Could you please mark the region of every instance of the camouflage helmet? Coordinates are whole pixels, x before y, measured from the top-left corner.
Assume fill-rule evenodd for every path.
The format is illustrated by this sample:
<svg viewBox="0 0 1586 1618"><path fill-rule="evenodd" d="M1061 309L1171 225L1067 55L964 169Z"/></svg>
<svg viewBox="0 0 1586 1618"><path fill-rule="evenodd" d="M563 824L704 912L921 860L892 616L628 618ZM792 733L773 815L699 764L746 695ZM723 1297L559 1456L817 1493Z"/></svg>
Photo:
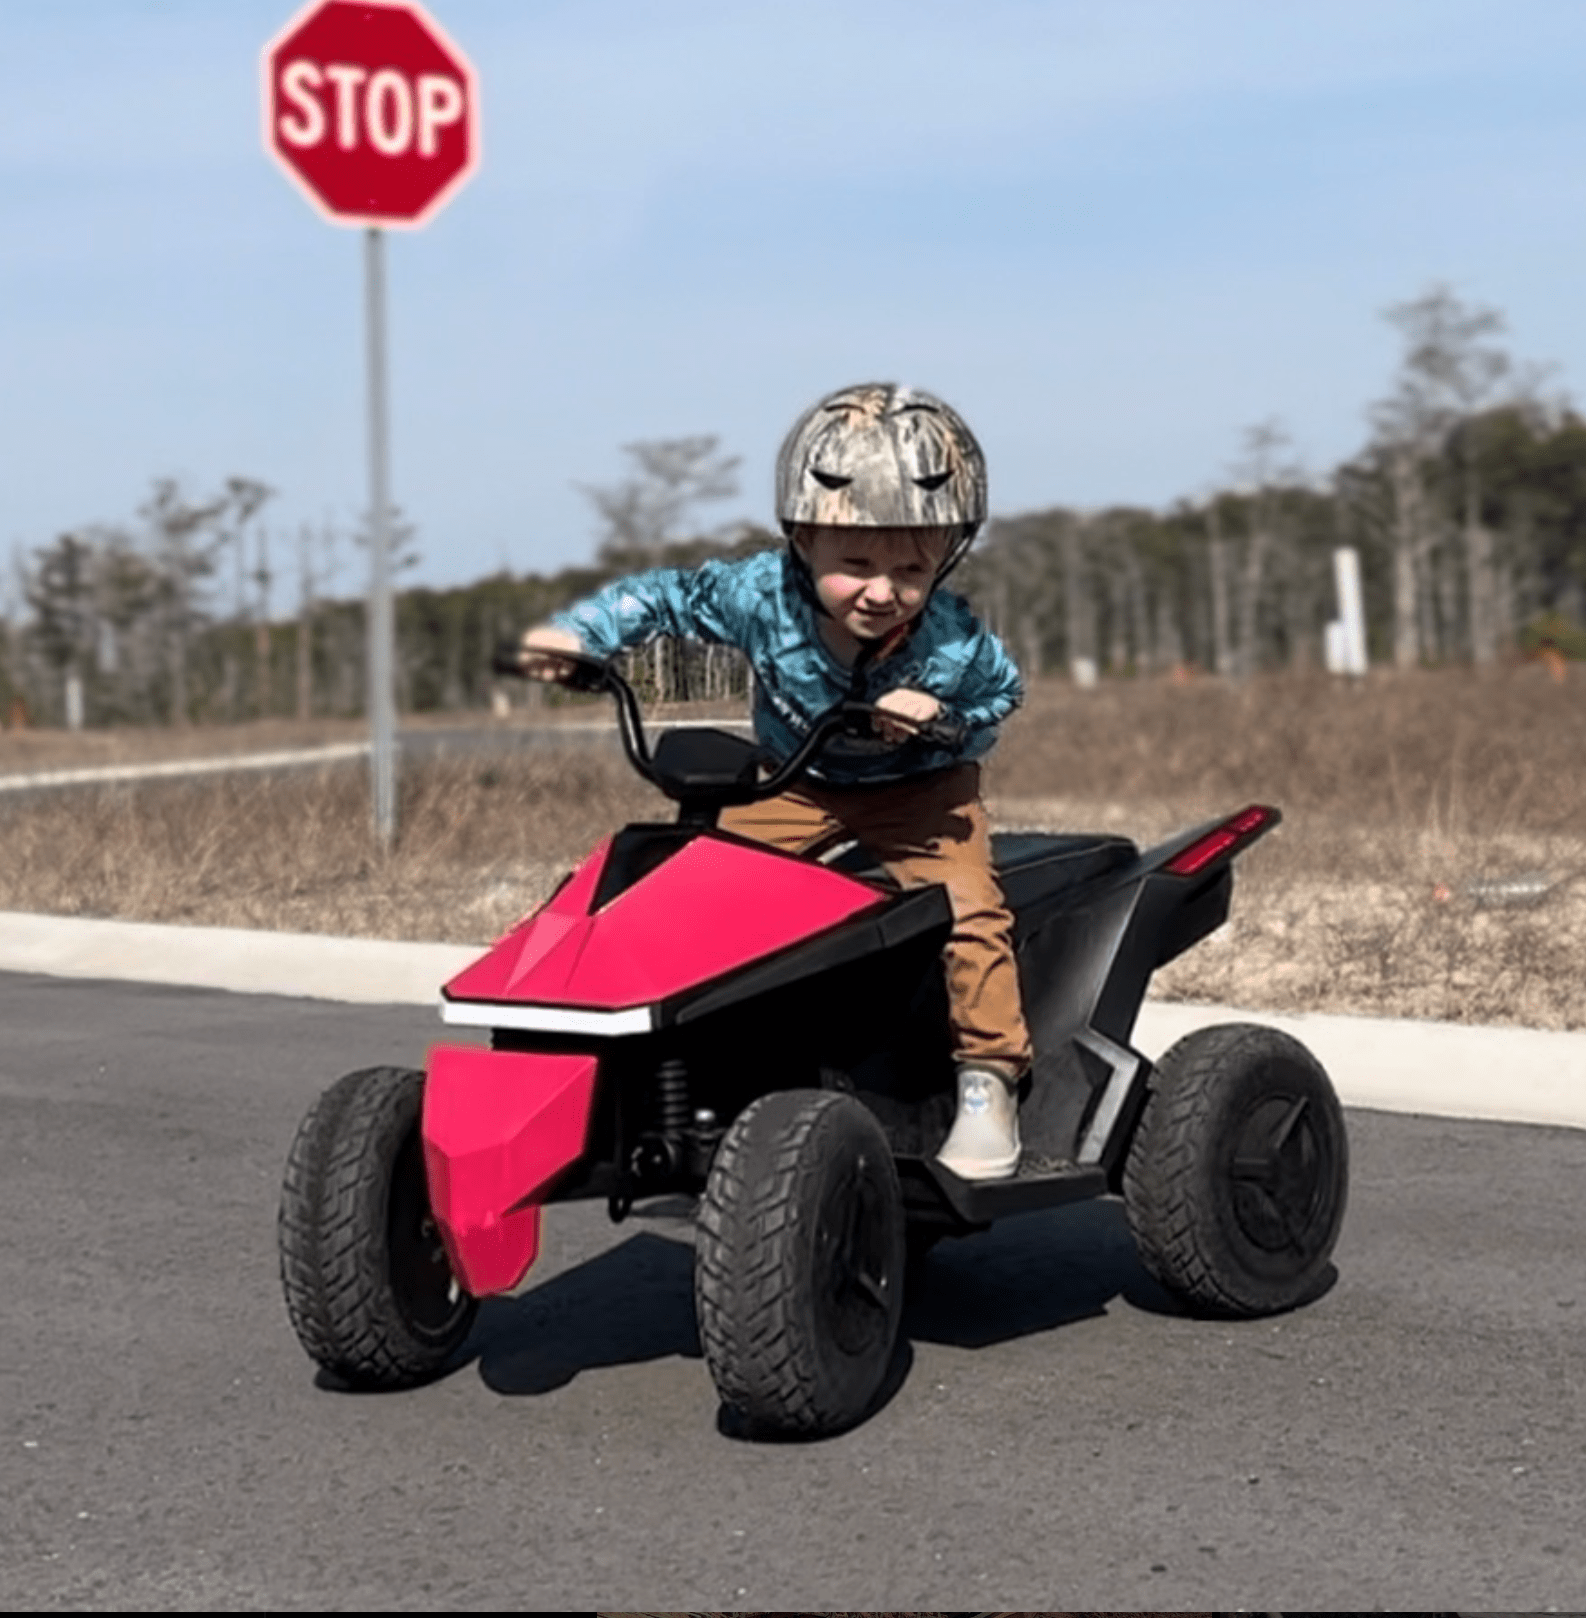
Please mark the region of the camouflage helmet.
<svg viewBox="0 0 1586 1618"><path fill-rule="evenodd" d="M946 403L928 392L893 383L875 383L844 388L819 401L799 418L783 443L777 461L776 505L784 533L801 523L887 527L957 527L961 532L943 565L942 574L961 557L986 514L987 488L984 454L967 425Z"/></svg>

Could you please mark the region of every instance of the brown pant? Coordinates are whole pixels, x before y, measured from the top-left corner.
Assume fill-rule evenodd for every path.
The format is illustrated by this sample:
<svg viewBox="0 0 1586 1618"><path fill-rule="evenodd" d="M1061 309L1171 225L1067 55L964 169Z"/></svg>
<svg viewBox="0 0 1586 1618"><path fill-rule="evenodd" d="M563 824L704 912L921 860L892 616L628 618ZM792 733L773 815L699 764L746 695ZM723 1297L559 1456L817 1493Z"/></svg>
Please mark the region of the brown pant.
<svg viewBox="0 0 1586 1618"><path fill-rule="evenodd" d="M1012 944L1012 917L993 870L987 815L979 799L979 766L964 764L909 781L862 787L835 787L806 781L794 790L759 803L725 809L720 828L792 852L815 855L852 837L878 858L905 888L939 883L947 889L955 924L943 954L957 1059L993 1063L1018 1077L1030 1066L1031 1047L1021 1007L1017 969Z"/></svg>

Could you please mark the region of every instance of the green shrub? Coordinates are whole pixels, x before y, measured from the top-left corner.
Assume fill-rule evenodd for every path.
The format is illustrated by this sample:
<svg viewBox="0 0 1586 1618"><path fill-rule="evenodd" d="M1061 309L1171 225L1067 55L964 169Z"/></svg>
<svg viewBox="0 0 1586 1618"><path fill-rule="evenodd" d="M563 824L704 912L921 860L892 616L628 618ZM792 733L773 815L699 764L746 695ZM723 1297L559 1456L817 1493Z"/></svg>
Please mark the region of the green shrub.
<svg viewBox="0 0 1586 1618"><path fill-rule="evenodd" d="M1569 659L1586 660L1586 629L1558 611L1549 611L1538 615L1520 631L1519 642L1522 651L1532 655L1549 644Z"/></svg>

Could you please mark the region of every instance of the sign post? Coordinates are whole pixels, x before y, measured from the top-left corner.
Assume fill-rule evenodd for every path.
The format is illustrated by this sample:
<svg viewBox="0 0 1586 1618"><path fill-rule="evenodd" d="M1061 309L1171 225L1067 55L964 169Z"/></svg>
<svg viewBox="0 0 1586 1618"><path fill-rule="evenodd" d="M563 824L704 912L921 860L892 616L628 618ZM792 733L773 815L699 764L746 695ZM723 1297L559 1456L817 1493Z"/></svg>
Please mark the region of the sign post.
<svg viewBox="0 0 1586 1618"><path fill-rule="evenodd" d="M364 234L368 439L370 507L369 532L371 564L367 625L367 704L370 723L374 822L382 844L389 845L394 837L396 819L394 648L394 613L391 589L390 534L388 386L385 337L384 243L381 228L371 225Z"/></svg>
<svg viewBox="0 0 1586 1618"><path fill-rule="evenodd" d="M367 624L374 822L382 843L390 844L396 829L394 639L390 568L391 523L385 301L384 228L417 228L425 224L476 169L479 158L477 81L470 62L415 0L312 0L266 45L262 54L264 145L319 212L336 223L363 227L367 362L370 584Z"/></svg>

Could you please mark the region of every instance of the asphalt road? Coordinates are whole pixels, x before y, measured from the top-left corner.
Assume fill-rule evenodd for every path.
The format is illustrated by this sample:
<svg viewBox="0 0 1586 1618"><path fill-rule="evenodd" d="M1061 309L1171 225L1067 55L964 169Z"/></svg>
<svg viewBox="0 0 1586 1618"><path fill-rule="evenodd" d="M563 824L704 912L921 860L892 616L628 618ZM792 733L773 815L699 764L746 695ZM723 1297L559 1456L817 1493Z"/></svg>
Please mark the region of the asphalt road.
<svg viewBox="0 0 1586 1618"><path fill-rule="evenodd" d="M464 1364L439 1384L409 1394L355 1397L323 1388L289 1331L278 1289L273 1230L279 1171L298 1119L322 1084L351 1067L419 1059L438 1027L430 1012L0 975L4 1355L0 1357L0 1606L515 1606L551 1609L1586 1609L1586 1353L1586 1132L1351 1113L1355 1188L1332 1291L1291 1318L1230 1325L1175 1316L1140 1271L1114 1204L1031 1215L933 1254L905 1320L910 1348L893 1398L864 1428L818 1445L751 1445L723 1433L692 1323L687 1209L658 1203L615 1229L598 1206L553 1210L535 1286L521 1299L486 1306Z"/></svg>

